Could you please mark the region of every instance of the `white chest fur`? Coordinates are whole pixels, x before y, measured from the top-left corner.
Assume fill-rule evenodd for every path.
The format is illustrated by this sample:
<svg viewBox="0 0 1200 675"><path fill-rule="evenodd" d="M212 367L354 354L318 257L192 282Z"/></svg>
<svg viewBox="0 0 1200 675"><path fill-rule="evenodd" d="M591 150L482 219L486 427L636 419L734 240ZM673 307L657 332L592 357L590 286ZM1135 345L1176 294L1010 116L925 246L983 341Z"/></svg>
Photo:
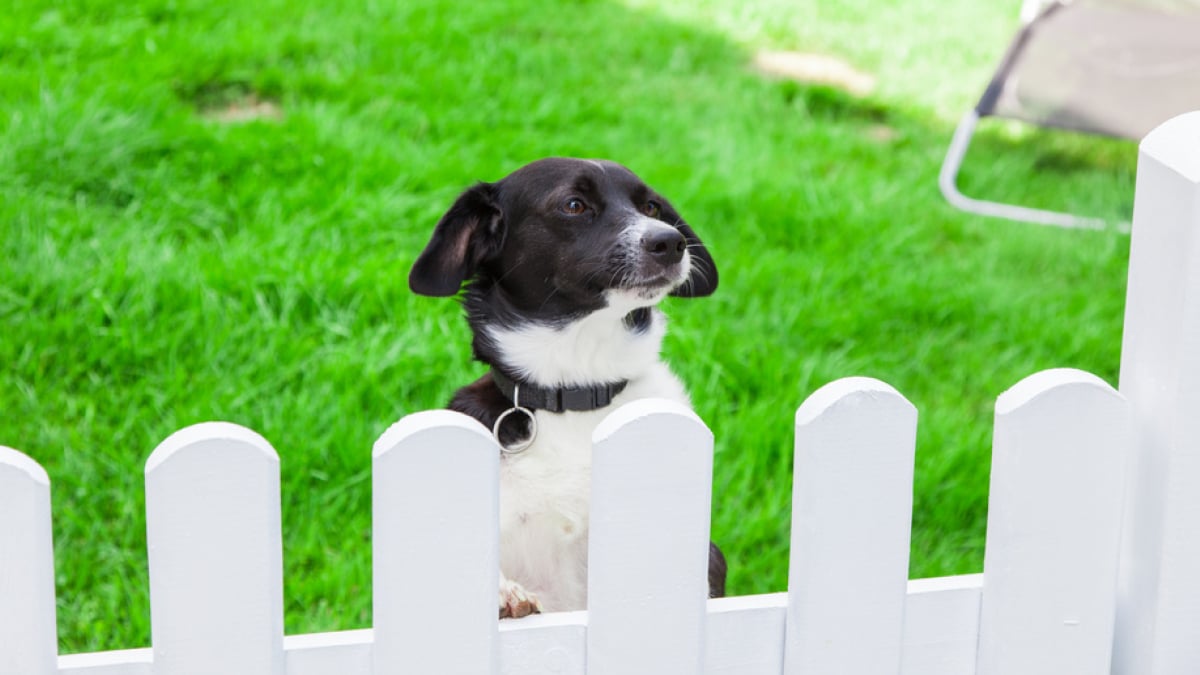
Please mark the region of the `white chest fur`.
<svg viewBox="0 0 1200 675"><path fill-rule="evenodd" d="M594 429L605 416L626 402L647 397L666 398L689 404L683 385L657 357L665 327L665 318L655 309L650 325L643 331L630 331L621 320L630 309L615 301L612 306L561 328L537 327L491 332L511 367L517 368L521 376L546 386L624 380L630 382L608 407L594 411L555 413L536 411L538 434L531 446L519 454L502 456L500 480L501 532L501 573L539 597L545 611L583 609L586 605L587 536L590 493L591 440Z"/></svg>

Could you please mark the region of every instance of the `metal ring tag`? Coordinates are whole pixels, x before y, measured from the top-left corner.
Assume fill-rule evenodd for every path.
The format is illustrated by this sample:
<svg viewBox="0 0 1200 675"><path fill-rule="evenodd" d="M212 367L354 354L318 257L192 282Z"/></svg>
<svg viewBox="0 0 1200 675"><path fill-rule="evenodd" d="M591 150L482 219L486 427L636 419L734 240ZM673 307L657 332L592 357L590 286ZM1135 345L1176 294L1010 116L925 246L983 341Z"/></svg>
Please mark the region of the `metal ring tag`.
<svg viewBox="0 0 1200 675"><path fill-rule="evenodd" d="M493 435L495 439L500 446L501 452L505 454L518 454L529 448L534 441L537 435L537 422L534 413L525 407L515 406L500 414L493 426ZM519 412L525 414L530 421L530 437L511 446L507 446L501 441L500 434L500 427L503 421L514 412Z"/></svg>
<svg viewBox="0 0 1200 675"><path fill-rule="evenodd" d="M501 453L512 455L519 454L531 446L537 435L537 423L535 415L531 410L520 405L519 385L514 383L513 406L499 415L493 426L493 435L501 449ZM504 445L500 437L500 427L503 421L514 412L520 412L526 415L530 421L530 434L529 438L510 447Z"/></svg>

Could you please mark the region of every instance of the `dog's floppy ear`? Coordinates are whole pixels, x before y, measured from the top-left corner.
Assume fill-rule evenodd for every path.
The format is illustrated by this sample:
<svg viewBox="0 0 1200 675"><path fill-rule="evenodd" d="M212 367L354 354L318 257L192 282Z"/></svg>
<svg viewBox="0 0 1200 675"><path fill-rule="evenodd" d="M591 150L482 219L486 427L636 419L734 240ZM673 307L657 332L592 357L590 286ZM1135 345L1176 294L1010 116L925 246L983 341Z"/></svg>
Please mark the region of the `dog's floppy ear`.
<svg viewBox="0 0 1200 675"><path fill-rule="evenodd" d="M465 191L442 217L436 226L431 239L414 264L409 276L409 284L412 291L421 295L442 297L455 295L481 262L499 253L503 245L504 236L503 217L497 203L495 184L480 183Z"/></svg>
<svg viewBox="0 0 1200 675"><path fill-rule="evenodd" d="M710 253L691 227L680 219L677 225L678 230L684 235L691 262L691 267L688 280L669 294L678 297L703 297L711 295L716 289L718 284L718 276L717 269Z"/></svg>

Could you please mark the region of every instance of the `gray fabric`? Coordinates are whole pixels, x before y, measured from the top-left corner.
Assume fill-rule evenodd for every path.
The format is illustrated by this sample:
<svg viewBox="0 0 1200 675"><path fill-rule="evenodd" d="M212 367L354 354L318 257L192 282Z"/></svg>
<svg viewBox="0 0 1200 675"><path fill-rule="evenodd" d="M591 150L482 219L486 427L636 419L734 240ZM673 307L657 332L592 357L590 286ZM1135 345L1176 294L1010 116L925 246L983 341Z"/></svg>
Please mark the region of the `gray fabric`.
<svg viewBox="0 0 1200 675"><path fill-rule="evenodd" d="M1052 3L1020 32L976 109L981 116L992 115L1025 120L1036 124L1137 139L1176 114L1200 109L1200 0L1076 0Z"/></svg>

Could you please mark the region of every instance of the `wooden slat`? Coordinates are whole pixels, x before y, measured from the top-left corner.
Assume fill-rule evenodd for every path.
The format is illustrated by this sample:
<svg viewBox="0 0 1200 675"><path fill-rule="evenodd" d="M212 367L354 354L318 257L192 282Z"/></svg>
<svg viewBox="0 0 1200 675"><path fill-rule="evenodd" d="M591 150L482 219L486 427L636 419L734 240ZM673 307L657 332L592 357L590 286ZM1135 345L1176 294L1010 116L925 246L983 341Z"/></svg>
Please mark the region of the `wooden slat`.
<svg viewBox="0 0 1200 675"><path fill-rule="evenodd" d="M499 533L498 460L500 451L489 431L472 418L456 412L441 410L411 414L388 429L374 445L373 490L373 536L374 666L377 674L436 673L447 675L484 675L497 672L498 636Z"/></svg>
<svg viewBox="0 0 1200 675"><path fill-rule="evenodd" d="M904 611L910 541L913 467L917 410L889 385L869 378L847 378L830 383L810 396L796 413L796 425L787 636L784 672L788 675L826 675L830 673L899 673L901 665Z"/></svg>
<svg viewBox="0 0 1200 675"><path fill-rule="evenodd" d="M970 675L975 672L983 574L909 580L905 609L902 675Z"/></svg>
<svg viewBox="0 0 1200 675"><path fill-rule="evenodd" d="M712 464L712 433L690 410L677 403L658 399L631 402L609 415L596 430L593 456L588 585L589 625L587 640L588 675L701 675L703 665Z"/></svg>
<svg viewBox="0 0 1200 675"><path fill-rule="evenodd" d="M61 655L58 660L58 675L154 675L153 662L153 650L149 648L118 650L85 654Z"/></svg>
<svg viewBox="0 0 1200 675"><path fill-rule="evenodd" d="M1003 394L997 401L981 616L978 675L1062 675L1109 675L1115 607L1121 517L1131 434L1128 407L1124 398L1099 378L1081 371L1061 369L1031 375Z"/></svg>
<svg viewBox="0 0 1200 675"><path fill-rule="evenodd" d="M1200 527L1200 371L1200 114L1200 110L1172 119L1151 132L1140 145L1133 223L1120 384L1133 410L1137 440L1127 514L1114 671L1118 675L1172 675L1176 673L1200 673Z"/></svg>
<svg viewBox="0 0 1200 675"><path fill-rule="evenodd" d="M371 629L355 630L284 637L287 675L372 675L372 657L373 633Z"/></svg>
<svg viewBox="0 0 1200 675"><path fill-rule="evenodd" d="M572 611L530 616L519 620L503 620L500 625L501 655L500 653L501 675L586 675L586 651L587 613L583 611Z"/></svg>
<svg viewBox="0 0 1200 675"><path fill-rule="evenodd" d="M57 650L54 574L50 505L50 486L47 474L34 460L15 450L0 445L0 675L51 675L55 673Z"/></svg>
<svg viewBox="0 0 1200 675"><path fill-rule="evenodd" d="M974 669L982 575L961 576L909 581L908 588L908 610L905 620L905 664L901 675L972 675ZM787 593L720 598L708 601L705 675L777 675L781 673ZM566 612L503 621L500 625L500 672L504 675L577 675L585 672L586 612ZM371 675L372 629L288 636L284 640L288 675ZM59 656L60 673L74 675L151 675L151 650L145 649Z"/></svg>
<svg viewBox="0 0 1200 675"><path fill-rule="evenodd" d="M778 675L782 670L785 633L786 593L711 599L708 604L708 619L706 639L705 675Z"/></svg>
<svg viewBox="0 0 1200 675"><path fill-rule="evenodd" d="M278 456L259 434L229 423L204 423L178 431L157 447L145 464L151 619L155 675L283 675L283 653L282 562Z"/></svg>

